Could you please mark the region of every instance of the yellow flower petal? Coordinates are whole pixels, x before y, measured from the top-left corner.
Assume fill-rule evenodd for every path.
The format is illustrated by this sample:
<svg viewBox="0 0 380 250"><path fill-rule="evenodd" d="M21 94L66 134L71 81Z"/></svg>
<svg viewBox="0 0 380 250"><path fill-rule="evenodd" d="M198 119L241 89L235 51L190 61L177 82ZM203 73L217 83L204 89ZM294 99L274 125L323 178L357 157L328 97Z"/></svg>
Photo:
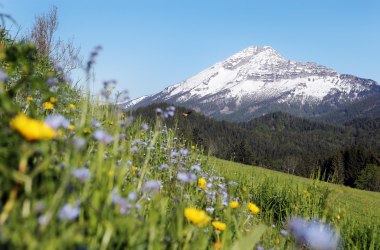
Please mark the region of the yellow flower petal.
<svg viewBox="0 0 380 250"><path fill-rule="evenodd" d="M45 122L33 119L28 117L23 114L19 114L10 121L10 126L14 129L18 131L23 137L30 141L42 140L47 139L54 139L56 136L56 131L47 125Z"/></svg>

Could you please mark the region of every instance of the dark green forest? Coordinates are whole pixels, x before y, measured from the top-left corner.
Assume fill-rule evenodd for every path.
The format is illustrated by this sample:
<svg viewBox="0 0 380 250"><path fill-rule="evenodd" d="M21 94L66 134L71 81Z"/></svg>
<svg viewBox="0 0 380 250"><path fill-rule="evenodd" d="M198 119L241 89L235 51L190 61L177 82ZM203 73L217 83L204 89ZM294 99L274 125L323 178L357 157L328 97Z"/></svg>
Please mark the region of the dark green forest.
<svg viewBox="0 0 380 250"><path fill-rule="evenodd" d="M380 192L380 118L364 118L356 119L341 125L333 125L318 121L314 121L293 116L285 113L277 112L268 114L254 119L248 122L236 123L225 121L217 121L196 112L181 107L177 107L176 115L171 119L165 120L167 126L178 129L180 135L185 139L187 143L203 147L206 153L224 159L247 164L255 165L300 176L309 177L319 174L323 180L362 189ZM155 111L157 107L164 108L169 104L154 104L132 112L133 116L140 117L153 125L157 117ZM186 114L191 111L190 115Z"/></svg>

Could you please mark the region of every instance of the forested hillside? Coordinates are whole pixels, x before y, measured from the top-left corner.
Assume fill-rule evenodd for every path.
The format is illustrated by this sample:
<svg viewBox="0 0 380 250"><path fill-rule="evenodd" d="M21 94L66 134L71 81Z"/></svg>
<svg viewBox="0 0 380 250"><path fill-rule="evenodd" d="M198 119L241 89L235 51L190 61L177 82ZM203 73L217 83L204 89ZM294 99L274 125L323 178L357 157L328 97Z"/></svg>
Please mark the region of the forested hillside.
<svg viewBox="0 0 380 250"><path fill-rule="evenodd" d="M319 171L324 179L333 182L366 189L380 191L379 180L380 166L380 119L357 119L340 126L336 126L319 122L296 117L280 112L268 114L244 123L235 123L224 121L216 121L193 111L189 114L190 110L179 107L175 119L165 121L169 127L176 126L182 136L192 143L203 146L206 152L217 157L238 162L263 166L269 168L302 176L309 177ZM153 123L155 110L159 106L163 107L163 104L141 108L135 111L134 116L140 116Z"/></svg>

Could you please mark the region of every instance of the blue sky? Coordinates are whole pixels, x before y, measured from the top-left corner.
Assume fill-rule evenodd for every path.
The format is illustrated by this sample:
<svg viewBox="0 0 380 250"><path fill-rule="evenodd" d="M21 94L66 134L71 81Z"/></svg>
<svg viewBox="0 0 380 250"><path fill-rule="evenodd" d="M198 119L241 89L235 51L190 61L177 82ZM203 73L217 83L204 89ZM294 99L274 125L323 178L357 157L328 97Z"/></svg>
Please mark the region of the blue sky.
<svg viewBox="0 0 380 250"><path fill-rule="evenodd" d="M380 0L347 0L343 1L333 0L268 0L264 1L244 0L190 0L186 1L162 0L107 1L89 0L0 0L0 11L12 15L21 27L21 33L29 31L36 15L47 12L52 5L57 5L60 24L58 34L62 39L74 38L75 43L82 47L82 54L86 57L95 46L100 45L104 48L98 57L95 70L96 74L94 89L99 90L103 80L117 79L119 90L128 89L132 98L161 91L164 87L177 83L190 77L219 61L223 60L242 49L252 45L270 45L286 58L304 62L313 61L334 69L341 73L348 73L380 82Z"/></svg>

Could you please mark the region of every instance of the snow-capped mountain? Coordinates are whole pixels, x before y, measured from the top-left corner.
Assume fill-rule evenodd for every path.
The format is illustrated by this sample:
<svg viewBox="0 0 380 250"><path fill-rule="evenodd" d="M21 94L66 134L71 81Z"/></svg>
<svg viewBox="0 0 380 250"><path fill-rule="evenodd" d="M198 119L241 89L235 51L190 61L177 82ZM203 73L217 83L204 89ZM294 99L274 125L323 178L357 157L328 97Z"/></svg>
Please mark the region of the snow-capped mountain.
<svg viewBox="0 0 380 250"><path fill-rule="evenodd" d="M302 63L286 59L270 46L259 47L252 46L237 53L224 61L220 62L192 77L182 82L168 87L156 94L139 98L121 105L127 109L132 109L158 102L166 102L190 108L212 117L227 120L244 121L259 115L274 111L284 111L307 117L317 116L380 92L380 87L375 81L339 73L324 66L313 63Z"/></svg>

